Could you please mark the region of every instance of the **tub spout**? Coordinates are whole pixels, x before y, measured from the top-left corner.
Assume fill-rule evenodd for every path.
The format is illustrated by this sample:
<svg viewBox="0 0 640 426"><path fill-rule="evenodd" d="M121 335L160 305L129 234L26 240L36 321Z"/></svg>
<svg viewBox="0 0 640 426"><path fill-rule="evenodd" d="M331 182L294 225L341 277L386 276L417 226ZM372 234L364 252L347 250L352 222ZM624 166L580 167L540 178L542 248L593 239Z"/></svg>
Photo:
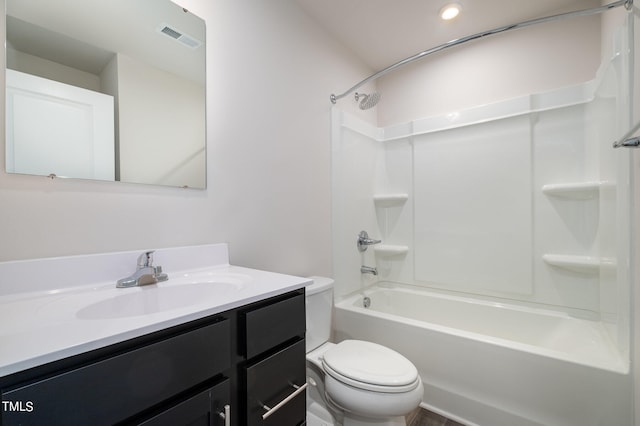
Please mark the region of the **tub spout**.
<svg viewBox="0 0 640 426"><path fill-rule="evenodd" d="M378 272L376 267L362 266L361 265L361 270L360 270L362 274L368 274L366 273L372 274L376 276L378 275Z"/></svg>

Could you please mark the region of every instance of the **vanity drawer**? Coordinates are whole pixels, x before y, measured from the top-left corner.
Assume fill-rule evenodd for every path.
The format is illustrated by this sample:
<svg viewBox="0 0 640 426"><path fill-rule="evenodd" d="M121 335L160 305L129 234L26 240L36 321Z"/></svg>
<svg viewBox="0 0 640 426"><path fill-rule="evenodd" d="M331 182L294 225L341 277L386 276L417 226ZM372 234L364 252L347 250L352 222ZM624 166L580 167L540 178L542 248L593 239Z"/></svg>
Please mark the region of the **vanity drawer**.
<svg viewBox="0 0 640 426"><path fill-rule="evenodd" d="M243 315L245 330L244 349L243 354L249 359L292 339L304 337L306 329L305 316L305 302L304 291L294 293L292 297L261 307L247 311Z"/></svg>
<svg viewBox="0 0 640 426"><path fill-rule="evenodd" d="M10 390L3 390L2 401L31 402L33 410L28 412L2 410L2 425L81 424L114 424L162 402L215 376L230 367L230 349L228 344L231 335L229 319L224 319L150 344L31 383L18 386Z"/></svg>
<svg viewBox="0 0 640 426"><path fill-rule="evenodd" d="M248 425L271 425L275 426L286 425L296 425L304 423L306 416L306 392L303 387L306 382L306 375L305 340L303 339L268 357L251 365L246 368L245 385L247 390L246 411ZM262 418L272 408L272 414L266 418ZM281 408L274 409L281 401Z"/></svg>

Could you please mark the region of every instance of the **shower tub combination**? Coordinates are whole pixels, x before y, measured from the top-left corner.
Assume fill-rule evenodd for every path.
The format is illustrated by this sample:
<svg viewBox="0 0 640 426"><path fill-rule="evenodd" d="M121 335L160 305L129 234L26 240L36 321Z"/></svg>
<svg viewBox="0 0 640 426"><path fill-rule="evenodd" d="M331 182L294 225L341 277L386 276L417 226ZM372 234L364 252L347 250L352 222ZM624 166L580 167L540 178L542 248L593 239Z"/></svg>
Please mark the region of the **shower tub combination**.
<svg viewBox="0 0 640 426"><path fill-rule="evenodd" d="M456 144L434 143L434 138L447 139L447 132L411 136L388 145L376 145L356 130L348 116L336 117L346 123L344 150L336 150L335 172L340 179L354 174L348 167L362 151L370 153L370 162L387 147L386 177L397 171L406 187L360 195L371 186L366 178L339 181L334 187L336 207L349 203L349 209L334 209L334 276L336 281L335 340L360 339L378 343L404 354L419 370L425 389L422 406L466 425L493 426L623 426L632 425L631 378L629 371L629 275L625 254L595 239L582 247L576 242L573 256L566 255L573 237L563 230L567 223L574 227L578 221L565 220L562 214L579 212L584 217L600 217L598 224L580 222L583 229L598 229L592 234L620 237L620 247L628 247L624 231L615 231L629 220L607 199L609 187L598 182L600 197L555 200L544 190L553 182L551 164L566 168L570 161L559 160L562 143L581 139L550 125L541 147L533 143L522 147L520 169L503 171L485 155L485 166L473 180L456 179L455 173L478 165L479 154L450 156L456 163L447 177L428 175L438 164L414 169L410 168L440 154L431 147L455 150ZM468 138L470 146L477 141L497 143L501 131L505 146L513 147L520 136L540 131L529 123L534 114L524 114L452 130ZM500 187L517 173L537 178L502 196L464 208L447 207L463 189L478 194ZM354 231L363 228L383 241L364 254L354 248ZM559 115L580 117L584 110L582 101L558 108ZM505 217L501 212L513 210L510 204L518 196L526 207L522 214ZM545 150L541 168L531 169L528 154ZM535 125L552 120L556 110L535 112ZM359 274L362 265L376 266L377 276ZM467 241L462 231L447 239L444 230L468 230ZM459 185L453 190L439 190L442 182ZM616 193L627 194L619 178ZM500 149L488 150L492 157L500 158ZM485 185L481 177L499 176ZM575 150L565 150L566 156L575 156ZM489 206L483 216L481 203ZM510 240L517 231L519 240ZM577 184L578 191L588 185ZM514 154L508 160L515 165Z"/></svg>
<svg viewBox="0 0 640 426"><path fill-rule="evenodd" d="M626 133L614 146L639 146L637 138L626 139L640 129L629 122L634 43L632 28L638 24L638 13L619 14L619 28L613 20L600 20L603 27L611 26L613 54L602 52L602 61L594 80L442 114L377 127L339 109L332 110L333 246L335 289L334 340L359 339L380 343L405 355L419 370L425 389L422 406L467 425L492 426L625 426L633 424L632 381L629 358L631 282L631 196L634 192L629 156L611 147L616 136ZM529 21L458 39L403 60L365 79L342 94L330 96L332 103L399 66L476 38L565 17L599 13L620 6L637 11L632 2L623 0L596 8ZM354 249L354 237L361 228L382 241L367 252ZM445 66L429 75L432 81L450 77ZM500 44L480 51L491 54ZM405 75L418 81L419 73ZM384 82L382 87L404 87ZM360 107L374 107L374 101Z"/></svg>
<svg viewBox="0 0 640 426"><path fill-rule="evenodd" d="M628 381L628 363L622 358L601 322L579 319L559 312L442 294L417 287L380 281L372 287L339 301L335 307L335 323L336 339L356 338L380 343L402 353L416 365L424 382L425 392L422 406L468 425L505 426L562 425L631 425L631 411ZM363 297L371 299L369 308L363 306Z"/></svg>

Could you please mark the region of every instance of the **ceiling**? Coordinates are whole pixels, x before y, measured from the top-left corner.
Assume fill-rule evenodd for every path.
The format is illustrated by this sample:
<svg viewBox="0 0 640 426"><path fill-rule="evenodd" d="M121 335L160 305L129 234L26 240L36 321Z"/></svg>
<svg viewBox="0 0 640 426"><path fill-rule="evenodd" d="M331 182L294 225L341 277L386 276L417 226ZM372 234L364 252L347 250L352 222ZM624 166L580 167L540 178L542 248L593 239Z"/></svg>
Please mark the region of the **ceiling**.
<svg viewBox="0 0 640 426"><path fill-rule="evenodd" d="M200 41L205 41L205 22L169 0L11 0L6 1L7 24L7 43L14 49L97 75L116 52L123 54L159 68L204 84L205 46L192 49L159 32L163 26L168 25Z"/></svg>
<svg viewBox="0 0 640 426"><path fill-rule="evenodd" d="M505 25L563 12L591 8L601 4L598 0L293 0L310 16L376 72L400 60L437 45L465 36ZM149 63L159 62L165 58L173 58L166 67L181 67L194 61L203 62L203 57L196 58L183 46L164 40L167 49L157 59L151 56L157 49L148 49L152 38L158 37L154 29L165 19L157 14L172 2L155 0L83 0L9 0L7 4L8 14L68 37L61 41L51 32L36 39L51 41L46 46L39 46L41 56L46 52L56 57L69 56L69 51L81 51L83 60L89 57L86 46L70 49L77 44L70 37L105 49L95 61L103 63L108 52L121 52L145 58ZM450 22L442 21L437 14L441 7L453 1L462 5L462 14ZM29 52L31 48L26 45L32 42L20 32L11 30L9 41ZM204 41L203 25L197 29L191 29L191 23L184 20L189 14L184 15L176 24ZM71 32L80 21L79 31L89 31L81 35ZM99 39L101 33L97 29L105 29L106 39ZM12 29L17 27L18 21L8 22ZM23 34L38 34L30 29ZM58 52L61 47L69 48L64 52ZM144 50L133 52L139 45ZM116 5L123 7L124 11L118 11ZM132 39L143 43L131 43ZM186 69L198 69L187 65ZM175 68L177 74L184 72ZM62 15L56 11L66 11ZM136 33L128 33L129 28Z"/></svg>
<svg viewBox="0 0 640 426"><path fill-rule="evenodd" d="M586 9L600 5L600 0L320 0L294 0L302 9L375 71L380 70L394 63L427 49L464 36L523 21L569 11ZM447 3L456 2L462 6L462 13L454 20L446 22L441 20L438 15L440 9Z"/></svg>

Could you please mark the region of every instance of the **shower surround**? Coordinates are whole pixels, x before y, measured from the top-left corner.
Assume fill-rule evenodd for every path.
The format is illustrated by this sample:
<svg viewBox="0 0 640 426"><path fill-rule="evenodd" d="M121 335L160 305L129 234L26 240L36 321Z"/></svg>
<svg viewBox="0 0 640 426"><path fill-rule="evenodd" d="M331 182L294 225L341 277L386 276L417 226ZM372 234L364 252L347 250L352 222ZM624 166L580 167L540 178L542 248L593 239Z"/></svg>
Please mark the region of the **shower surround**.
<svg viewBox="0 0 640 426"><path fill-rule="evenodd" d="M630 293L630 153L612 149L611 143L628 128L630 63L624 47L601 67L594 81L382 128L378 128L334 108L332 118L334 271L336 282L336 337L369 339L399 350L418 366L425 384L424 406L468 424L488 425L519 424L598 425L599 411L622 424L630 424L631 380L629 375ZM585 336L597 329L597 339L591 341L606 356L589 362L589 344L562 353L545 348L541 341L557 340L568 328ZM354 242L361 229L383 242L360 254ZM495 338L491 315L512 326L513 339ZM361 265L377 266L378 276L360 274ZM369 310L357 305L369 291L372 295ZM555 391L544 385L543 377L556 378ZM474 322L485 325L470 332L467 326ZM381 300L379 281L389 296ZM537 396L527 405L526 393ZM429 315L412 316L422 308ZM393 288L405 290L403 298ZM568 319L559 326L558 317ZM477 369L480 373L461 377ZM522 315L528 309L536 315Z"/></svg>

